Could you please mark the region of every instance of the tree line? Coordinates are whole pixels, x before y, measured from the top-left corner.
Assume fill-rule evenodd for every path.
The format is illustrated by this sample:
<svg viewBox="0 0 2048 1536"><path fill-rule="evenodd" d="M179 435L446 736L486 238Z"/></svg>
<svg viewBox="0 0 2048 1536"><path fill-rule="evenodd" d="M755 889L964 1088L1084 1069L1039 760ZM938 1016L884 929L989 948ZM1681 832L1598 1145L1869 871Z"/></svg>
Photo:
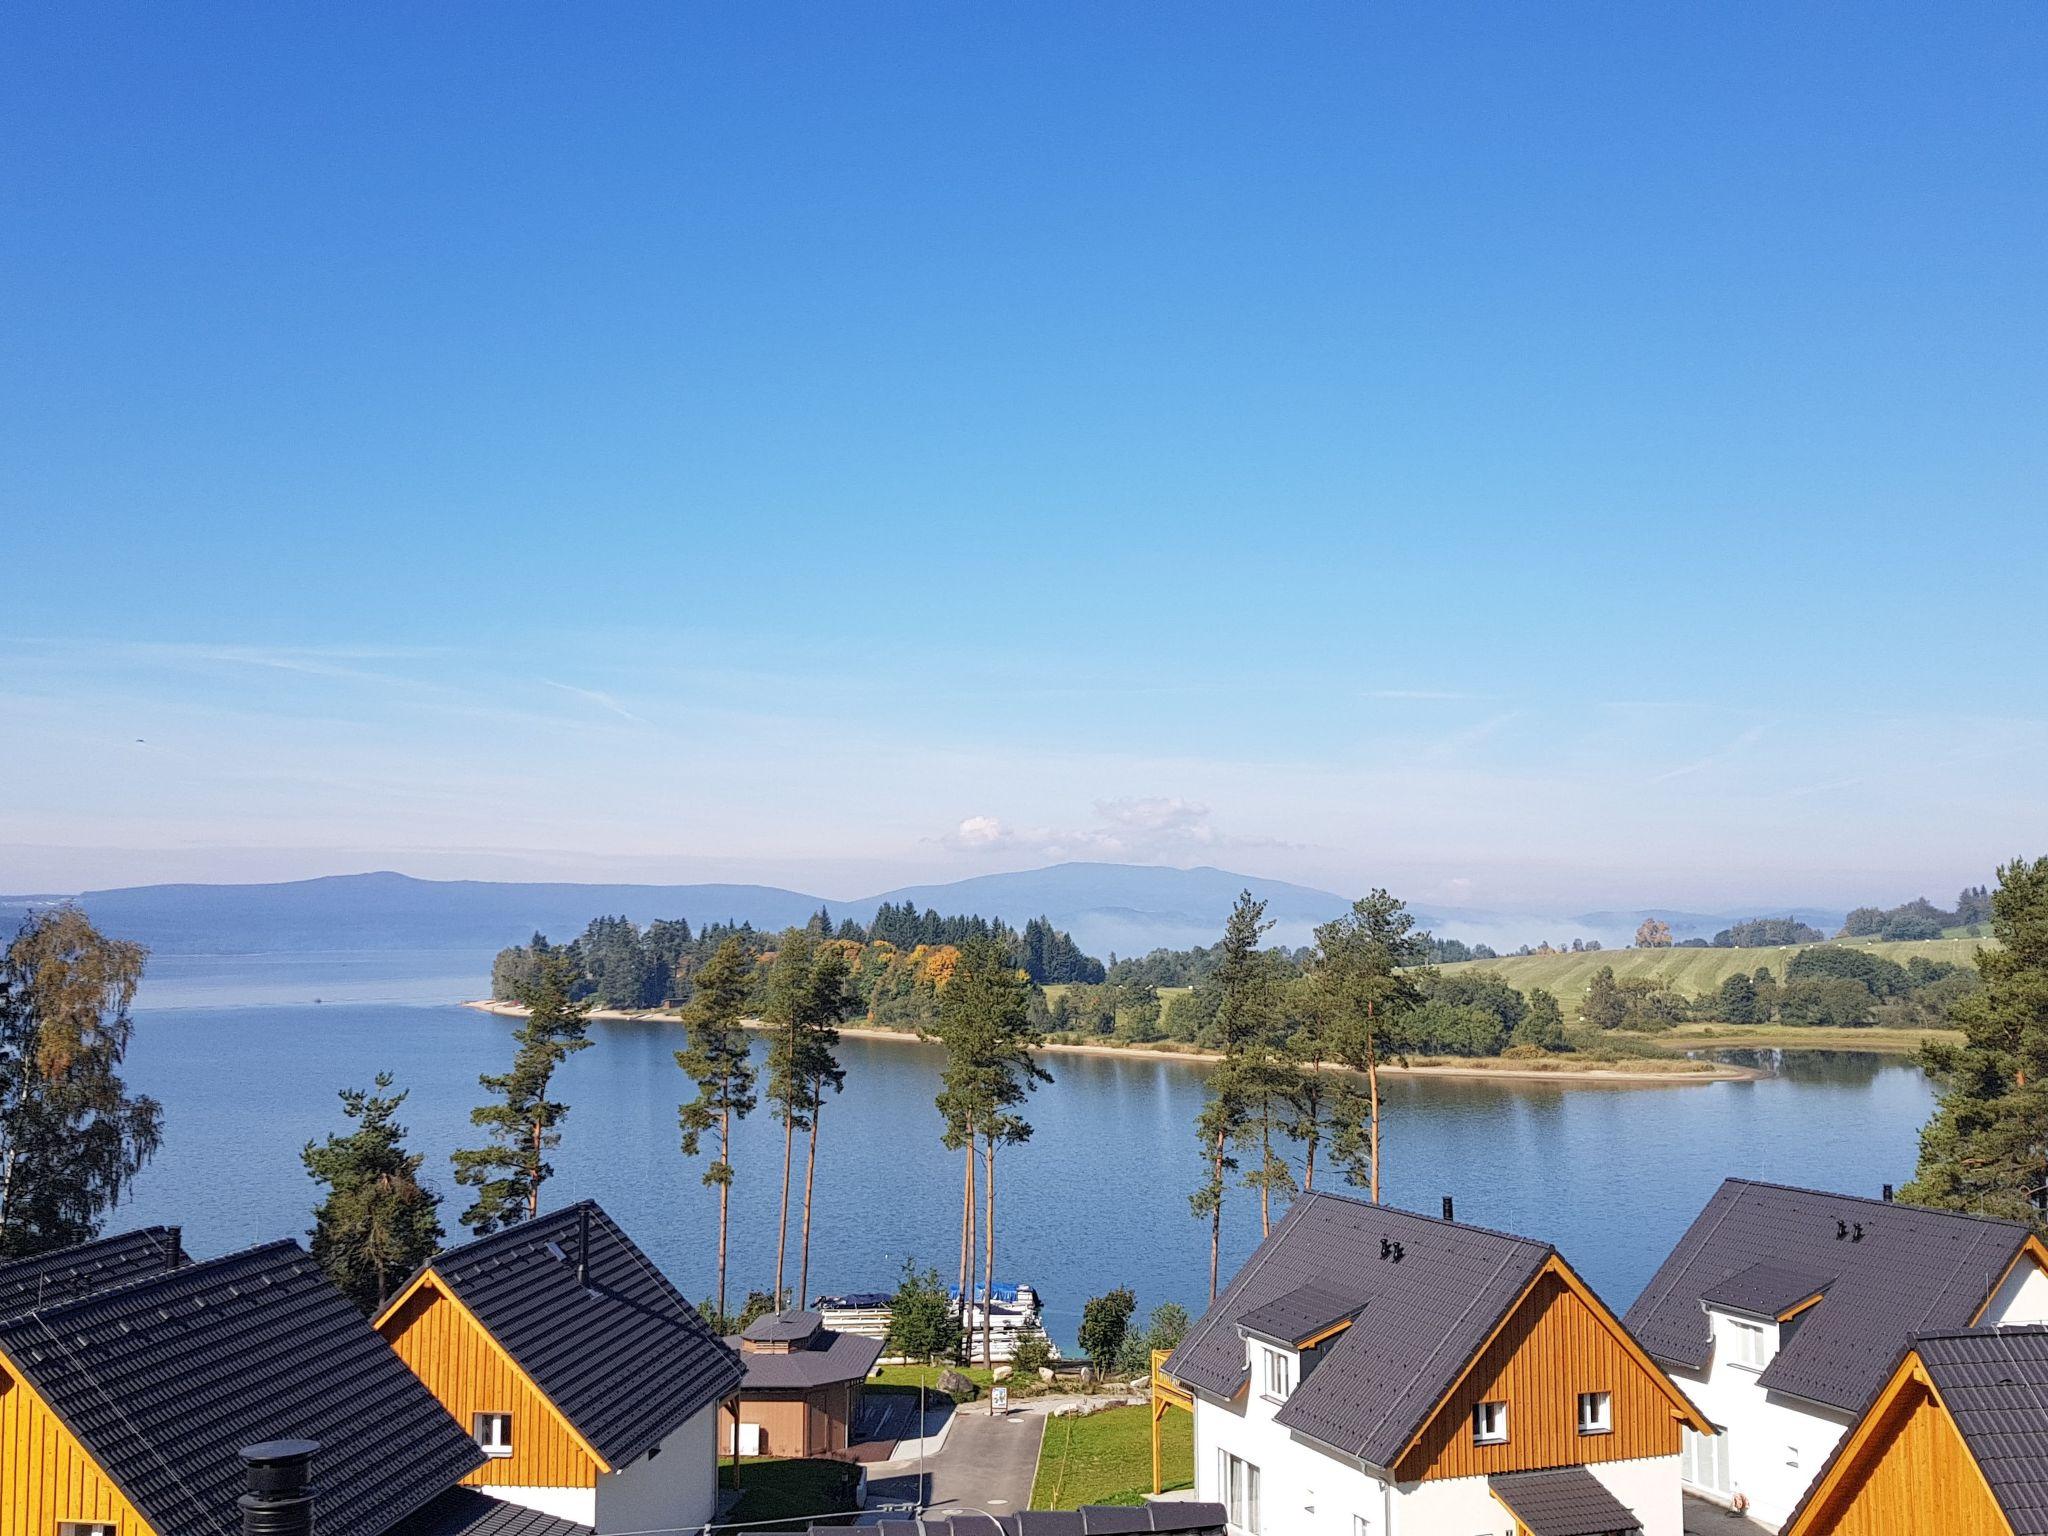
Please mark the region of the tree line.
<svg viewBox="0 0 2048 1536"><path fill-rule="evenodd" d="M1782 979L1767 966L1729 974L1718 986L1691 998L1662 977L1618 977L1612 967L1602 967L1593 977L1578 1007L1579 1022L1598 1031L1656 1032L1690 1021L1850 1028L1877 1025L1920 1029L1940 1027L1953 1009L1982 983L1976 966L1911 957L1904 965L1866 950L1824 943L1798 952L1786 963Z"/></svg>

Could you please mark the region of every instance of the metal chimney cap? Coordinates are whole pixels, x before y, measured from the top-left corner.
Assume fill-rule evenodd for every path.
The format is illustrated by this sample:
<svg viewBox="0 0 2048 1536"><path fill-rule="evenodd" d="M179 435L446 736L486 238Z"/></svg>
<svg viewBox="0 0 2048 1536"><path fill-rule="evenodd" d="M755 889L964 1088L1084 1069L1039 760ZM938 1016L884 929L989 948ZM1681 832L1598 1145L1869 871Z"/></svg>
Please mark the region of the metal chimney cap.
<svg viewBox="0 0 2048 1536"><path fill-rule="evenodd" d="M239 1454L245 1462L258 1465L309 1460L321 1450L321 1443L302 1439L281 1439L243 1447Z"/></svg>

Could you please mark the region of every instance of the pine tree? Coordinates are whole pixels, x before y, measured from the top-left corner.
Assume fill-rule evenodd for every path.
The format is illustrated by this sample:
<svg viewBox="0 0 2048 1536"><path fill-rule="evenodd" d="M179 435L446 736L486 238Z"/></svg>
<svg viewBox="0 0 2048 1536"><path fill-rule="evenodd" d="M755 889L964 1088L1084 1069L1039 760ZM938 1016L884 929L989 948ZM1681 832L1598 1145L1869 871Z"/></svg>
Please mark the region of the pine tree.
<svg viewBox="0 0 2048 1536"><path fill-rule="evenodd" d="M1350 914L1315 929L1317 953L1312 976L1328 995L1338 1061L1365 1077L1362 1112L1343 1123L1331 1149L1351 1182L1367 1188L1370 1200L1380 1200L1382 1164L1380 1070L1383 1061L1403 1050L1408 1016L1422 1001L1416 978L1428 955L1428 937L1416 931L1412 915L1382 888L1355 902Z"/></svg>
<svg viewBox="0 0 2048 1536"><path fill-rule="evenodd" d="M129 1093L119 1071L132 1035L130 1011L147 952L135 943L106 939L76 907L60 907L31 915L0 957L0 1259L23 1257L87 1241L99 1231L101 1219L161 1144L162 1113L156 1100Z"/></svg>
<svg viewBox="0 0 2048 1536"><path fill-rule="evenodd" d="M1239 1166L1233 1150L1245 1136L1262 1089L1254 1049L1271 1026L1277 1003L1274 972L1258 944L1272 924L1264 919L1265 903L1254 899L1248 890L1240 894L1226 923L1216 980L1221 994L1216 1026L1220 1036L1221 1058L1209 1074L1207 1098L1197 1120L1197 1134L1208 1164L1206 1179L1190 1197L1191 1213L1210 1222L1210 1299L1215 1298L1220 1282L1220 1232L1228 1173Z"/></svg>
<svg viewBox="0 0 2048 1536"><path fill-rule="evenodd" d="M346 1135L329 1135L323 1145L308 1141L301 1155L308 1174L327 1189L315 1210L310 1252L337 1287L367 1313L375 1313L389 1300L393 1286L437 1252L444 1232L439 1217L439 1194L418 1181L424 1155L405 1151L405 1128L394 1119L408 1093L386 1094L394 1080L388 1072L374 1078L375 1091L349 1088L339 1091L345 1115L358 1125Z"/></svg>
<svg viewBox="0 0 2048 1536"><path fill-rule="evenodd" d="M679 1107L682 1150L686 1157L698 1156L703 1134L716 1129L718 1140L717 1155L702 1177L705 1184L718 1190L717 1312L725 1315L730 1195L734 1174L731 1158L733 1122L750 1114L757 1104L749 1040L742 1023L752 981L752 967L737 938L726 938L697 974L692 999L682 1015L688 1038L687 1047L674 1053L677 1066L697 1085L697 1097Z"/></svg>
<svg viewBox="0 0 2048 1536"><path fill-rule="evenodd" d="M1962 1044L1930 1043L1923 1047L1923 1062L1943 1086L1937 1109L1923 1130L1916 1178L1901 1192L1906 1201L2021 1220L2048 1232L2048 1035L2048 858L2017 860L1998 871L1998 885L1989 897L1990 921L1997 948L1978 950L1977 960L1985 985L1956 1004L1951 1019L1967 1036Z"/></svg>
<svg viewBox="0 0 2048 1536"><path fill-rule="evenodd" d="M498 1101L472 1110L471 1122L490 1133L487 1146L453 1153L457 1182L477 1190L475 1202L462 1214L462 1222L480 1237L538 1214L541 1188L553 1172L545 1153L559 1144L568 1105L548 1098L553 1075L569 1054L586 1048L588 1005L571 998L577 972L573 957L557 949L540 958L521 999L528 1010L524 1025L513 1035L518 1047L509 1073L480 1075L479 1081Z"/></svg>

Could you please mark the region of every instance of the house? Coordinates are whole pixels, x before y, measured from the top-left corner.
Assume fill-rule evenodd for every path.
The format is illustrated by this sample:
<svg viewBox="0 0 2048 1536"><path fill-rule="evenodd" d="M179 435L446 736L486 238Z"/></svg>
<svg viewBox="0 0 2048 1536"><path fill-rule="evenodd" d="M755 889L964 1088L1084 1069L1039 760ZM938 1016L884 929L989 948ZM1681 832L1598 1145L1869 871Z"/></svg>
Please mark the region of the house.
<svg viewBox="0 0 2048 1536"><path fill-rule="evenodd" d="M1597 1536L1616 1531L1677 1536L1682 1526L1678 1465L1682 1428L1709 1429L1705 1420L1551 1246L1536 1241L1319 1192L1301 1195L1160 1369L1193 1405L1197 1498L1224 1504L1232 1536Z"/></svg>
<svg viewBox="0 0 2048 1536"><path fill-rule="evenodd" d="M2048 1321L2048 1251L2018 1223L1732 1178L1722 1184L1626 1315L1625 1321L1649 1353L1670 1372L1720 1431L1711 1438L1686 1438L1682 1475L1695 1491L1740 1506L1766 1526L1780 1526L1914 1334L1968 1326Z"/></svg>
<svg viewBox="0 0 2048 1536"><path fill-rule="evenodd" d="M756 1318L731 1345L737 1349L745 1372L736 1401L720 1409L720 1444L747 1455L810 1458L848 1449L863 1385L880 1356L884 1344L876 1338L826 1328L817 1311L787 1311Z"/></svg>
<svg viewBox="0 0 2048 1536"><path fill-rule="evenodd" d="M2039 1536L2048 1530L2048 1328L2025 1327L1930 1334L1915 1338L1816 1478L1785 1528L1789 1536Z"/></svg>
<svg viewBox="0 0 2048 1536"><path fill-rule="evenodd" d="M151 1228L0 1266L0 1529L8 1536L216 1536L239 1529L238 1499L246 1486L240 1448L288 1436L320 1442L316 1465L319 1536L589 1536L566 1522L506 1529L484 1501L455 1486L484 1456L295 1242L277 1242L207 1262L188 1262L174 1228Z"/></svg>
<svg viewBox="0 0 2048 1536"><path fill-rule="evenodd" d="M463 1481L511 1502L607 1532L691 1527L711 1520L717 1501L717 1412L742 1382L742 1364L685 1299L597 1205L585 1201L446 1251L413 1275L374 1322L377 1330L481 1449L485 1458Z"/></svg>

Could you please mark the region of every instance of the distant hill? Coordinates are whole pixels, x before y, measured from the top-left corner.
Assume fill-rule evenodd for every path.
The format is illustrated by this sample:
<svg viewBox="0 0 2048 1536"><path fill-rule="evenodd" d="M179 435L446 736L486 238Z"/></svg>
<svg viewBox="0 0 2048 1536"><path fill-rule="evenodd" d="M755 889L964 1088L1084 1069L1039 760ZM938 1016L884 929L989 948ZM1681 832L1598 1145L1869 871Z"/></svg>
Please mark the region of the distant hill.
<svg viewBox="0 0 2048 1536"><path fill-rule="evenodd" d="M1042 914L1097 957L1216 941L1235 895L1245 887L1269 901L1275 942L1306 943L1312 926L1346 909L1348 898L1296 885L1217 870L1083 863L901 889L845 900L757 884L633 885L429 881L387 871L272 884L148 886L86 892L76 898L109 933L142 941L163 955L432 949L494 951L540 931L559 941L581 932L593 916L622 913L638 922L680 917L697 924L732 919L774 929L802 922L819 908L866 923L881 902L911 900L946 914L978 913L1018 924ZM28 898L0 897L0 907L27 904Z"/></svg>
<svg viewBox="0 0 2048 1536"><path fill-rule="evenodd" d="M1540 986L1557 997L1569 1015L1600 967L1611 966L1617 978L1656 978L1691 997L1716 989L1731 973L1767 967L1782 981L1790 958L1812 945L1749 948L1610 949L1591 952L1509 957L1460 963L1440 968L1446 972L1482 970L1499 976L1520 991ZM1845 945L1867 950L1902 964L1917 954L1936 961L1970 964L1980 944L1975 940L1943 939L1893 942L1872 940L1840 941Z"/></svg>

